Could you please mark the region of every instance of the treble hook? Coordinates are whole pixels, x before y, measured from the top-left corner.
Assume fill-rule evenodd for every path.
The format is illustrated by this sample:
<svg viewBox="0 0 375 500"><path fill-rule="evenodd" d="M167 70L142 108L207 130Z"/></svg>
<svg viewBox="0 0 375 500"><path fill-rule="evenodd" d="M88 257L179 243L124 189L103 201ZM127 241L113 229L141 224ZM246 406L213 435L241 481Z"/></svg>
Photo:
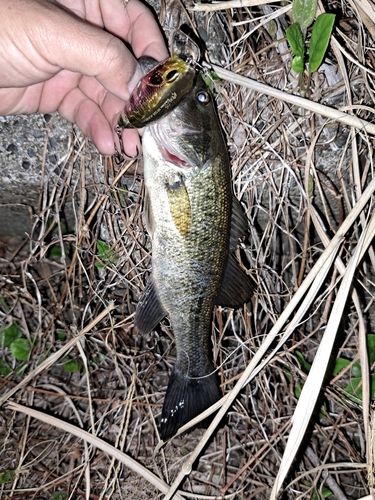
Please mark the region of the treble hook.
<svg viewBox="0 0 375 500"><path fill-rule="evenodd" d="M120 151L117 150L116 143L115 144L115 152L114 159L116 164L118 165L122 163L126 158L131 160L134 159L138 158L140 154L138 147L137 145L136 148L136 154L134 155L129 155L125 152L123 143L122 134L123 128L117 125L115 128L115 131L118 137L119 142L120 146Z"/></svg>

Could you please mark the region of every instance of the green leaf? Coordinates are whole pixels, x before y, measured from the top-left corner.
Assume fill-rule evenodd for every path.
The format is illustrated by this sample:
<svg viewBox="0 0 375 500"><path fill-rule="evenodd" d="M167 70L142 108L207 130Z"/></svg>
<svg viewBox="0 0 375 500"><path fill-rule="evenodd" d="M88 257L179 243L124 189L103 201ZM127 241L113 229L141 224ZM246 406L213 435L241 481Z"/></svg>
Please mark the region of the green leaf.
<svg viewBox="0 0 375 500"><path fill-rule="evenodd" d="M292 68L295 72L300 73L302 73L304 70L304 62L302 58L298 56L297 56L293 58L292 63Z"/></svg>
<svg viewBox="0 0 375 500"><path fill-rule="evenodd" d="M333 494L332 491L327 488L327 487L324 486L321 488L320 495L316 489L313 490L313 500L318 500L321 498L326 498L332 495Z"/></svg>
<svg viewBox="0 0 375 500"><path fill-rule="evenodd" d="M23 338L18 338L12 342L10 346L11 351L14 357L18 360L25 360L28 358L30 351L30 345L27 339Z"/></svg>
<svg viewBox="0 0 375 500"><path fill-rule="evenodd" d="M277 24L275 20L272 20L267 23L266 28L268 32L274 41L276 39L277 29Z"/></svg>
<svg viewBox="0 0 375 500"><path fill-rule="evenodd" d="M22 336L22 333L20 329L17 324L13 322L10 326L0 328L0 346L6 347L10 347L13 341Z"/></svg>
<svg viewBox="0 0 375 500"><path fill-rule="evenodd" d="M0 359L0 375L7 376L12 371L10 367L7 363Z"/></svg>
<svg viewBox="0 0 375 500"><path fill-rule="evenodd" d="M299 25L295 23L288 27L286 31L286 35L288 42L295 57L293 58L292 65L293 70L301 74L304 70L304 43L302 34Z"/></svg>
<svg viewBox="0 0 375 500"><path fill-rule="evenodd" d="M361 377L362 373L361 372L361 368L360 361L356 361L353 365L351 369L351 372L354 377Z"/></svg>
<svg viewBox="0 0 375 500"><path fill-rule="evenodd" d="M294 392L297 399L299 399L302 391L303 387L304 384L296 384Z"/></svg>
<svg viewBox="0 0 375 500"><path fill-rule="evenodd" d="M201 76L207 86L212 93L215 93L214 85L214 81L215 82L221 83L219 82L221 81L218 75L214 72L205 72L201 74Z"/></svg>
<svg viewBox="0 0 375 500"><path fill-rule="evenodd" d="M368 334L367 337L367 345L369 361L370 365L374 364L375 360L375 334Z"/></svg>
<svg viewBox="0 0 375 500"><path fill-rule="evenodd" d="M292 9L293 22L300 24L299 25L303 34L305 34L307 29L314 20L315 14L316 12L317 0L293 0Z"/></svg>
<svg viewBox="0 0 375 500"><path fill-rule="evenodd" d="M335 363L333 370L333 376L336 376L340 371L348 366L351 362L352 361L342 358L338 358Z"/></svg>
<svg viewBox="0 0 375 500"><path fill-rule="evenodd" d="M76 360L74 359L69 359L65 360L67 361L63 360L63 366L64 370L70 373L74 373L79 372L82 367L82 364Z"/></svg>
<svg viewBox="0 0 375 500"><path fill-rule="evenodd" d="M348 398L358 404L362 405L362 377L353 377L345 389L345 393ZM370 398L373 399L375 398L375 374L372 374L370 378Z"/></svg>
<svg viewBox="0 0 375 500"><path fill-rule="evenodd" d="M335 14L320 14L314 24L311 36L309 52L309 72L312 73L318 69L322 63L326 51L329 43L335 18Z"/></svg>
<svg viewBox="0 0 375 500"><path fill-rule="evenodd" d="M5 471L0 473L0 484L7 484L12 482L14 478L15 474L16 473L12 470L5 470Z"/></svg>
<svg viewBox="0 0 375 500"><path fill-rule="evenodd" d="M97 251L99 256L102 257L106 255L106 253L108 253L110 249L109 245L103 241L99 240L97 240Z"/></svg>
<svg viewBox="0 0 375 500"><path fill-rule="evenodd" d="M303 38L300 27L296 22L287 28L286 33L287 40L289 44L294 55L298 57L304 58L304 43Z"/></svg>
<svg viewBox="0 0 375 500"><path fill-rule="evenodd" d="M326 498L332 495L333 495L332 491L328 488L324 486L323 487L321 490L321 494L323 498Z"/></svg>
<svg viewBox="0 0 375 500"><path fill-rule="evenodd" d="M4 309L7 313L11 310L10 309L4 297L0 296L0 304Z"/></svg>
<svg viewBox="0 0 375 500"><path fill-rule="evenodd" d="M301 31L305 34L307 29L312 23L314 19L316 12L317 4L317 0L293 0L292 7L292 14L294 22L299 24Z"/></svg>
<svg viewBox="0 0 375 500"><path fill-rule="evenodd" d="M57 258L55 259L61 258L62 254L62 249L60 245L54 245L50 250L50 257L53 258Z"/></svg>
<svg viewBox="0 0 375 500"><path fill-rule="evenodd" d="M114 264L117 262L118 258L113 249L110 248L108 244L103 241L99 240L97 240L97 249L98 255L102 261L106 264ZM97 262L95 264L97 268L102 268L105 266L101 263Z"/></svg>
<svg viewBox="0 0 375 500"><path fill-rule="evenodd" d="M298 360L301 366L305 373L309 373L311 366L305 359L303 355L300 351L296 350L295 349L295 353Z"/></svg>
<svg viewBox="0 0 375 500"><path fill-rule="evenodd" d="M57 339L60 341L65 341L66 337L66 335L65 331L57 331Z"/></svg>
<svg viewBox="0 0 375 500"><path fill-rule="evenodd" d="M66 500L67 496L67 492L65 491L61 491L59 492L55 492L51 495L50 500Z"/></svg>

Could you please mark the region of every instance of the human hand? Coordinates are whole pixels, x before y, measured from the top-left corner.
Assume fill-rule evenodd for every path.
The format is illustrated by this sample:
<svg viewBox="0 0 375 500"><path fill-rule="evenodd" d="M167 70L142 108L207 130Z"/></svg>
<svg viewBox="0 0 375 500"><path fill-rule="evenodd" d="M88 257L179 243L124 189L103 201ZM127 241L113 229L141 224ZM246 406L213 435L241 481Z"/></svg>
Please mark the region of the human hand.
<svg viewBox="0 0 375 500"><path fill-rule="evenodd" d="M158 61L169 56L161 32L150 10L137 0L131 0L124 6L121 0L62 0L58 3L53 0L0 0L0 115L27 114L38 112L49 113L57 111L66 119L77 124L103 154L114 154L114 129L119 115L133 88L142 75L135 57L150 56ZM137 130L126 130L123 134L124 150L130 157L140 150L140 140ZM122 40L131 45L135 58L126 47Z"/></svg>

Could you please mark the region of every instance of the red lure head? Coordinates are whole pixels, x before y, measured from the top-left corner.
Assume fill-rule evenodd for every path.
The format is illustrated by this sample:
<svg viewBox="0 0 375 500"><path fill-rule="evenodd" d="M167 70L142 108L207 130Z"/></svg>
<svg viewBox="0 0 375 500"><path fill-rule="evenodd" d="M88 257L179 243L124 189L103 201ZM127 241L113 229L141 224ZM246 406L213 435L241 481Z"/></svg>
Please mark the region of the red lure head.
<svg viewBox="0 0 375 500"><path fill-rule="evenodd" d="M141 128L150 123L160 118L175 108L180 101L188 94L193 86L196 73L195 69L187 62L175 55L172 56L153 67L138 83L126 104L125 108L120 117L118 123L118 128Z"/></svg>

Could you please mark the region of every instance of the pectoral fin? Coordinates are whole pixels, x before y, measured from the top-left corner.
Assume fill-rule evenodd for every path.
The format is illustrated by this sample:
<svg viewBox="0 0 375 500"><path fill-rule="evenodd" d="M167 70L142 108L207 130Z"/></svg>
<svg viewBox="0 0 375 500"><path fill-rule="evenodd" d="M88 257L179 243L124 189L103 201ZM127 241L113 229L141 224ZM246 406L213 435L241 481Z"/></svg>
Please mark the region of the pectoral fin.
<svg viewBox="0 0 375 500"><path fill-rule="evenodd" d="M152 211L150 199L147 189L146 189L145 193L144 206L144 215L146 228L148 233L151 238L152 239L154 231L155 225L154 217Z"/></svg>
<svg viewBox="0 0 375 500"><path fill-rule="evenodd" d="M240 307L249 300L253 292L253 288L252 283L249 277L239 266L234 257L230 255L227 263L218 297L217 296L216 304L225 307L237 308Z"/></svg>
<svg viewBox="0 0 375 500"><path fill-rule="evenodd" d="M189 232L191 223L191 208L189 196L184 182L180 179L179 179L167 186L167 193L171 215L174 223L181 236L185 238Z"/></svg>
<svg viewBox="0 0 375 500"><path fill-rule="evenodd" d="M151 276L148 282L141 298L137 305L135 317L135 326L141 334L147 334L153 330L164 317L166 313L159 300L153 281Z"/></svg>

